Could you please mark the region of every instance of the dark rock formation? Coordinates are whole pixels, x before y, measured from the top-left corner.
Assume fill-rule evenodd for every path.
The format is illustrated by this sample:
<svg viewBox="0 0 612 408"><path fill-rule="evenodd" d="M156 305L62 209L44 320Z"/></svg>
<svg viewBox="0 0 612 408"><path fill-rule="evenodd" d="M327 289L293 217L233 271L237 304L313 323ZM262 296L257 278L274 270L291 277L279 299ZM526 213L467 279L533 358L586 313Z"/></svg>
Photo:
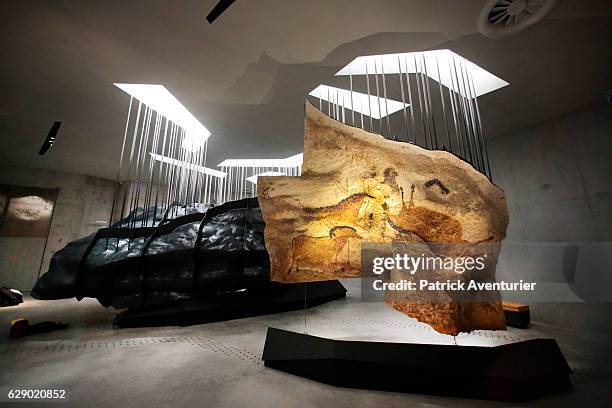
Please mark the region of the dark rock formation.
<svg viewBox="0 0 612 408"><path fill-rule="evenodd" d="M103 305L119 308L145 305L195 297L202 299L258 293L276 289L280 284L269 282L269 259L263 236L264 225L257 199L243 199L209 209L206 213L192 213L152 226L125 228L127 220L122 220L110 228L103 229L92 235L72 242L53 256L48 272L39 279L32 291L33 298L50 299L94 297Z"/></svg>

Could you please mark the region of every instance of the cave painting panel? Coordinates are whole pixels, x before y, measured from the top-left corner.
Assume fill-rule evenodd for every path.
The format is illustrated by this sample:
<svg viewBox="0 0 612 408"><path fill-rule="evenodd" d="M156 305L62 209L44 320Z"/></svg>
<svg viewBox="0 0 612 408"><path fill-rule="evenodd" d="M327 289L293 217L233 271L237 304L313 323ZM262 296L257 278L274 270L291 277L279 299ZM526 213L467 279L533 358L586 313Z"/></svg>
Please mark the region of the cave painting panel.
<svg viewBox="0 0 612 408"><path fill-rule="evenodd" d="M486 269L479 272L483 280L494 281L499 245L505 235L508 222L507 208L503 191L470 165L449 152L427 150L412 144L387 140L381 136L343 124L323 114L307 102L306 107L304 147L304 160L301 177L279 176L258 178L258 196L266 224L265 233L266 246L270 255L272 280L282 282L304 282L361 276L361 243L427 243L462 244L492 243L494 250L488 255ZM441 294L436 302L401 299L386 295L386 302L394 308L431 325L440 332L451 334L478 329L504 329L505 325L500 299L472 302L457 302L451 294Z"/></svg>

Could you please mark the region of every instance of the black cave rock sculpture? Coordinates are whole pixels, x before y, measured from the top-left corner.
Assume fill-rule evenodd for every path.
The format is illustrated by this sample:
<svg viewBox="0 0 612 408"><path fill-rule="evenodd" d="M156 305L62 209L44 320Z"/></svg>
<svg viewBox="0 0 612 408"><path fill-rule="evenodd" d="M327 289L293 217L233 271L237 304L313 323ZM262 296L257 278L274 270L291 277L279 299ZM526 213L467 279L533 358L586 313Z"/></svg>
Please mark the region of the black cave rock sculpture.
<svg viewBox="0 0 612 408"><path fill-rule="evenodd" d="M185 299L215 299L240 296L261 296L280 291L287 285L269 281L269 257L265 247L263 232L265 225L256 197L229 202L200 212L189 213L170 220L166 220L164 209L138 210L109 228L104 228L89 236L72 242L53 256L47 273L40 278L32 290L32 296L38 299L58 299L75 297L80 300L85 297L97 298L102 305L118 308L147 306Z"/></svg>

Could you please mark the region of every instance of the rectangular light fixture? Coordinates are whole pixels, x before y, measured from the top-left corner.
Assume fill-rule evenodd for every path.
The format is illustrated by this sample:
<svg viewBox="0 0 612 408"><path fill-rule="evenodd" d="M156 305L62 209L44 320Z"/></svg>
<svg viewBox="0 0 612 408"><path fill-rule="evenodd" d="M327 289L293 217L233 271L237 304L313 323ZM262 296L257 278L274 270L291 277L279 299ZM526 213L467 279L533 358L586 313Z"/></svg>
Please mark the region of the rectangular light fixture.
<svg viewBox="0 0 612 408"><path fill-rule="evenodd" d="M114 85L157 112L186 131L183 143L183 147L190 150L196 150L203 146L205 142L212 133L190 113L163 85L149 84L136 84L114 83Z"/></svg>
<svg viewBox="0 0 612 408"><path fill-rule="evenodd" d="M287 174L281 172L269 171L270 172L265 172L255 175L246 178L246 180L256 185L257 184L257 180L259 176L283 176Z"/></svg>
<svg viewBox="0 0 612 408"><path fill-rule="evenodd" d="M325 85L320 85L308 94L312 96L342 106L347 109L369 116L375 119L379 119L398 111L409 105L398 101L370 95L348 90ZM354 109L350 108L354 105Z"/></svg>
<svg viewBox="0 0 612 408"><path fill-rule="evenodd" d="M335 76L362 75L372 75L376 72L388 74L426 72L427 76L467 98L472 96L462 90L462 85L457 86L453 79L457 74L461 65L472 79L475 90L476 97L483 95L508 85L509 83L482 68L470 61L447 49L442 50L365 56L358 57L336 73Z"/></svg>
<svg viewBox="0 0 612 408"><path fill-rule="evenodd" d="M164 163L189 169L218 178L225 178L227 175L227 173L206 167L182 161L165 156L160 155L152 153L149 153L153 159Z"/></svg>
<svg viewBox="0 0 612 408"><path fill-rule="evenodd" d="M226 159L217 166L222 167L259 167L263 168L270 167L281 167L285 168L290 167L298 167L302 165L303 161L303 152L284 159Z"/></svg>

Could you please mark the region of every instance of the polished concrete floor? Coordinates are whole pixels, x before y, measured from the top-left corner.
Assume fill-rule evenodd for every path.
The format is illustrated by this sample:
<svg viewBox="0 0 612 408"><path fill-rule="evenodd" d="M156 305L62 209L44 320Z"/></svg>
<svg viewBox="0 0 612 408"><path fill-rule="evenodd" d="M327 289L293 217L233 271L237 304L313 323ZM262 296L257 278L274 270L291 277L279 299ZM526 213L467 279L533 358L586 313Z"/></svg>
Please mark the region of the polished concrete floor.
<svg viewBox="0 0 612 408"><path fill-rule="evenodd" d="M512 329L495 332L479 331L454 338L436 333L427 326L377 303L362 303L350 287L348 298L307 310L187 327L114 329L111 323L116 310L102 308L95 300L38 301L28 298L19 306L0 309L0 389L4 394L9 388L66 389L69 398L63 402L67 406L135 407L295 407L519 407L612 406L612 358L610 354L610 339L593 333L579 333L535 322L529 330ZM267 326L276 327L334 338L435 343L465 345L495 345L537 337L556 338L574 372L572 376L573 390L522 404L518 404L338 388L263 367L261 358ZM67 330L36 335L17 340L7 340L10 319L26 316L32 323L47 320L71 322Z"/></svg>

